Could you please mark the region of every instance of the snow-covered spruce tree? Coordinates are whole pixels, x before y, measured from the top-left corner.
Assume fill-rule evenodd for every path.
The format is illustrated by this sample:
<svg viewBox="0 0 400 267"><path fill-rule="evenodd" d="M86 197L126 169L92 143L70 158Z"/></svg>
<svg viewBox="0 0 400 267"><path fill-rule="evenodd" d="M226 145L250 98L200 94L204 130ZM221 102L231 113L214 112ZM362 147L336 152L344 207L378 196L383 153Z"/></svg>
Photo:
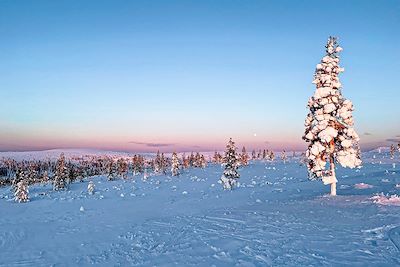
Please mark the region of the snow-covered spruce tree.
<svg viewBox="0 0 400 267"><path fill-rule="evenodd" d="M287 158L286 152L284 149L281 154L281 159L285 164L287 160Z"/></svg>
<svg viewBox="0 0 400 267"><path fill-rule="evenodd" d="M113 159L112 158L110 159L109 160L107 164L107 177L109 181L111 181L115 179L116 177L116 166Z"/></svg>
<svg viewBox="0 0 400 267"><path fill-rule="evenodd" d="M390 147L390 158L393 159L394 159L395 151L395 146L392 144Z"/></svg>
<svg viewBox="0 0 400 267"><path fill-rule="evenodd" d="M172 157L172 161L171 168L172 176L177 176L181 173L179 171L180 165L180 163L176 152L173 152Z"/></svg>
<svg viewBox="0 0 400 267"><path fill-rule="evenodd" d="M309 143L306 153L307 159L307 164L310 179L321 179L326 184L331 184L331 195L336 195L336 185L337 181L335 173L335 162L339 163L344 167L354 168L362 164L358 155L359 147L359 137L353 127L353 116L352 118L353 105L351 101L344 98L341 91L341 85L338 75L345 70L339 66L339 58L338 53L343 50L337 43L336 37L329 37L326 47L326 55L322 58L321 63L317 64L313 82L316 86L316 90L313 96L309 99L308 104L309 112L305 121L305 132L303 139Z"/></svg>
<svg viewBox="0 0 400 267"><path fill-rule="evenodd" d="M14 195L15 197L15 201L18 202L28 202L29 200L29 194L28 185L25 179L18 182L16 188Z"/></svg>
<svg viewBox="0 0 400 267"><path fill-rule="evenodd" d="M253 161L254 160L256 159L256 152L253 148L252 153L252 157L251 155Z"/></svg>
<svg viewBox="0 0 400 267"><path fill-rule="evenodd" d="M17 166L14 177L12 183L12 188L16 189L18 182L19 182L24 178L23 175L24 177L24 172L22 170L19 166Z"/></svg>
<svg viewBox="0 0 400 267"><path fill-rule="evenodd" d="M272 150L268 153L268 157L269 161L274 161L275 159L275 155L273 151Z"/></svg>
<svg viewBox="0 0 400 267"><path fill-rule="evenodd" d="M60 190L65 189L67 184L67 180L69 179L69 172L65 162L65 157L63 153L61 153L60 158L57 160L55 172L53 187L54 190Z"/></svg>
<svg viewBox="0 0 400 267"><path fill-rule="evenodd" d="M44 171L44 173L43 173L41 182L44 184L48 183L49 180L48 171Z"/></svg>
<svg viewBox="0 0 400 267"><path fill-rule="evenodd" d="M242 153L240 157L241 163L243 166L247 166L248 164L249 159L249 155L247 154L245 146L243 146L242 151Z"/></svg>
<svg viewBox="0 0 400 267"><path fill-rule="evenodd" d="M207 164L207 160L206 160L204 155L201 155L200 158L200 166L202 169L206 168Z"/></svg>
<svg viewBox="0 0 400 267"><path fill-rule="evenodd" d="M162 162L161 162L162 160L160 154L160 153L161 152L157 151L156 157L154 161L154 172L158 174L159 173L161 172L162 166Z"/></svg>
<svg viewBox="0 0 400 267"><path fill-rule="evenodd" d="M237 154L235 144L232 140L232 138L231 137L226 147L225 155L223 160L224 170L223 174L220 179L220 181L225 189L231 190L235 187L240 176L240 175L237 170L240 164L239 162L239 158Z"/></svg>

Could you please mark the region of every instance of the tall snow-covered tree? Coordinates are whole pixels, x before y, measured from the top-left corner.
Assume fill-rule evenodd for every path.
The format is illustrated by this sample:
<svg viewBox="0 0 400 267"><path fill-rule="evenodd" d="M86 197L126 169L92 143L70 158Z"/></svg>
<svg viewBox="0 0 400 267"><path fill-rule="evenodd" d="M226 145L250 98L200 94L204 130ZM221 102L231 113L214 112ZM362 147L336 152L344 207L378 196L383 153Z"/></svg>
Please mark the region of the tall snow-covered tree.
<svg viewBox="0 0 400 267"><path fill-rule="evenodd" d="M361 165L361 160L358 155L359 147L359 137L353 127L354 123L352 113L353 109L353 105L351 101L344 98L341 91L342 86L339 80L339 74L345 70L339 66L339 53L343 49L338 45L336 37L329 37L326 47L326 55L322 58L321 62L317 64L313 82L316 86L316 90L313 96L309 99L308 104L309 112L305 121L305 133L303 138L309 145L306 154L308 160L307 164L310 179L322 179L323 183L331 185L331 195L336 195L336 185L337 181L335 173L335 162L345 167L353 168Z"/></svg>
<svg viewBox="0 0 400 267"><path fill-rule="evenodd" d="M224 170L223 174L220 179L221 182L225 190L226 189L231 190L236 186L237 182L237 181L240 177L240 175L237 170L240 164L239 162L239 158L237 154L235 144L232 140L232 138L231 137L226 147L223 164L224 166Z"/></svg>
<svg viewBox="0 0 400 267"><path fill-rule="evenodd" d="M28 202L29 200L29 194L28 185L25 179L23 179L17 183L16 189L14 194L15 198L15 201L20 202Z"/></svg>
<svg viewBox="0 0 400 267"><path fill-rule="evenodd" d="M57 160L55 172L53 187L54 190L60 190L65 189L67 185L67 181L69 178L69 172L65 162L65 157L63 153L61 153L60 158Z"/></svg>
<svg viewBox="0 0 400 267"><path fill-rule="evenodd" d="M173 152L172 157L172 161L171 168L172 176L177 176L181 173L179 171L180 165L180 163L176 152Z"/></svg>

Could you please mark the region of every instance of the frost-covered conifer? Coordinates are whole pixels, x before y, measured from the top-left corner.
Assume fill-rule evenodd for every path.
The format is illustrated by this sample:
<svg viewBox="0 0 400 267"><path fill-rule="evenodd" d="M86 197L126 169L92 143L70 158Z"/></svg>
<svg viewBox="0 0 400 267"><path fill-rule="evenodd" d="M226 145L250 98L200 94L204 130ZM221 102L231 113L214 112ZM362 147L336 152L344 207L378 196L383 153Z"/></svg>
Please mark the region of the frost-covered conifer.
<svg viewBox="0 0 400 267"><path fill-rule="evenodd" d="M167 170L167 159L164 155L164 153L161 153L161 157L160 162L161 172L164 174L166 174Z"/></svg>
<svg viewBox="0 0 400 267"><path fill-rule="evenodd" d="M243 146L241 155L240 156L241 161L241 165L246 166L248 165L249 157L249 155L247 154L245 146Z"/></svg>
<svg viewBox="0 0 400 267"><path fill-rule="evenodd" d="M26 174L26 183L29 185L33 184L37 182L37 179L38 173L34 165L35 164L30 164L25 172Z"/></svg>
<svg viewBox="0 0 400 267"><path fill-rule="evenodd" d="M14 195L15 197L15 201L20 202L25 202L29 201L29 191L27 182L24 180L22 180L18 182L16 188Z"/></svg>
<svg viewBox="0 0 400 267"><path fill-rule="evenodd" d="M239 166L239 161L238 156L236 150L235 144L232 140L232 138L231 137L226 147L226 149L224 159L224 169L225 167L223 174L220 179L220 181L225 189L231 190L235 187L240 176L240 175L237 170Z"/></svg>
<svg viewBox="0 0 400 267"><path fill-rule="evenodd" d="M204 169L205 167L206 169L207 163L207 162L203 154L202 156L201 154L200 159L200 167Z"/></svg>
<svg viewBox="0 0 400 267"><path fill-rule="evenodd" d="M213 158L213 162L218 164L222 163L222 157L220 153L216 151L215 152Z"/></svg>
<svg viewBox="0 0 400 267"><path fill-rule="evenodd" d="M162 160L160 154L160 153L161 152L157 151L156 157L154 161L154 172L156 173L160 173L162 168Z"/></svg>
<svg viewBox="0 0 400 267"><path fill-rule="evenodd" d="M274 161L275 159L275 155L273 151L271 151L273 150L269 151L268 155L268 159L271 161Z"/></svg>
<svg viewBox="0 0 400 267"><path fill-rule="evenodd" d="M15 189L17 186L18 182L20 182L23 178L24 174L21 168L17 166L17 169L16 169L14 177L12 183L12 187Z"/></svg>
<svg viewBox="0 0 400 267"><path fill-rule="evenodd" d="M128 165L125 159L121 158L117 160L117 175L124 179L126 179L128 171Z"/></svg>
<svg viewBox="0 0 400 267"><path fill-rule="evenodd" d="M265 159L266 159L267 155L267 150L264 149L262 154L262 158Z"/></svg>
<svg viewBox="0 0 400 267"><path fill-rule="evenodd" d="M286 163L287 157L286 152L284 149L281 154L281 160L285 163Z"/></svg>
<svg viewBox="0 0 400 267"><path fill-rule="evenodd" d="M109 159L108 163L107 164L107 177L109 181L111 181L115 179L116 175L116 166L114 162L113 163L113 159Z"/></svg>
<svg viewBox="0 0 400 267"><path fill-rule="evenodd" d="M46 170L43 174L42 179L42 183L46 184L47 182L48 184L49 178L48 173Z"/></svg>
<svg viewBox="0 0 400 267"><path fill-rule="evenodd" d="M94 185L93 181L90 181L88 184L88 185L87 189L89 194L92 195L94 194L95 188L95 183Z"/></svg>
<svg viewBox="0 0 400 267"><path fill-rule="evenodd" d="M394 145L392 144L390 147L390 158L393 159L394 159L395 151L396 150Z"/></svg>
<svg viewBox="0 0 400 267"><path fill-rule="evenodd" d="M307 164L310 179L321 179L326 184L331 184L331 195L336 195L336 186L335 163L337 162L343 166L353 168L361 165L361 161L358 156L359 146L358 142L359 138L353 127L353 105L351 101L344 98L341 91L342 86L339 80L339 74L345 70L339 66L339 58L338 53L343 50L337 43L336 37L329 37L326 47L326 56L324 56L319 64L317 64L313 82L316 86L316 90L313 96L309 100L308 104L309 112L305 121L305 133L303 138L309 145L306 154L308 160Z"/></svg>
<svg viewBox="0 0 400 267"><path fill-rule="evenodd" d="M253 148L252 153L252 157L251 155L253 161L254 160L256 159L256 152Z"/></svg>
<svg viewBox="0 0 400 267"><path fill-rule="evenodd" d="M180 174L179 171L180 163L176 152L173 152L172 157L172 161L171 168L172 176L178 176Z"/></svg>
<svg viewBox="0 0 400 267"><path fill-rule="evenodd" d="M60 158L57 160L55 173L53 187L54 190L60 190L65 189L67 184L67 180L69 179L69 172L65 162L65 157L63 153L61 153Z"/></svg>

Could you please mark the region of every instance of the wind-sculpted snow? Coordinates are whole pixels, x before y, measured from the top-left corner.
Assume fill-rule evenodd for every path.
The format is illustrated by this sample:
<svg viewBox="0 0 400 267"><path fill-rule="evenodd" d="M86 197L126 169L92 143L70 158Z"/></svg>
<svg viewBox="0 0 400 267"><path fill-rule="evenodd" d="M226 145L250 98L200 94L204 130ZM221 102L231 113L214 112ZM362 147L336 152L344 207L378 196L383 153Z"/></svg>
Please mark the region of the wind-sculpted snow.
<svg viewBox="0 0 400 267"><path fill-rule="evenodd" d="M17 204L9 187L0 187L0 266L235 266L400 266L400 206L374 204L373 196L383 193L386 197L400 193L400 167L393 168L392 162L379 163L378 154L374 160L369 158L361 169L338 169L338 197L328 197L329 188L318 182L308 181L306 168L298 164L298 159L289 158L287 163L277 162L250 161L250 165L239 169L241 177L237 187L231 191L224 190L218 180L224 170L218 165L211 165L205 169L191 169L183 171L179 176L150 175L145 182L140 175L122 180L108 181L106 176L97 176L71 184L68 191L52 191L52 185L34 185L29 188L30 202ZM93 195L87 191L89 181L93 181L94 187Z"/></svg>

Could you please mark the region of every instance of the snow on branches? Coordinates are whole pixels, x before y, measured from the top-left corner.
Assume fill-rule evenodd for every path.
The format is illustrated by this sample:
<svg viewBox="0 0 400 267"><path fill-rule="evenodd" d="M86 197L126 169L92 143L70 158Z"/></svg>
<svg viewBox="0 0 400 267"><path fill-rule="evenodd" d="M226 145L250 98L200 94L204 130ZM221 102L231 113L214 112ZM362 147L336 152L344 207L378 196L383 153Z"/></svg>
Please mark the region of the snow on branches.
<svg viewBox="0 0 400 267"><path fill-rule="evenodd" d="M225 167L223 174L220 179L220 184L221 182L225 190L226 189L231 190L236 186L237 182L237 179L239 179L240 175L237 170L240 164L239 157L236 151L235 143L231 140L233 139L231 137L226 147L225 155L223 161L224 169Z"/></svg>
<svg viewBox="0 0 400 267"><path fill-rule="evenodd" d="M337 178L334 177L334 163L338 162L344 167L348 167L353 168L361 165L359 149L359 137L353 127L354 123L352 113L354 109L351 101L344 98L341 91L342 86L339 80L339 74L345 70L339 66L339 54L343 49L339 46L335 37L329 37L326 47L326 54L321 61L316 67L313 83L317 86L314 95L309 99L308 104L309 112L305 121L305 133L303 138L309 145L306 153L307 159L307 165L311 179L330 177L333 179L328 179L327 183L335 183ZM331 170L326 170L328 163Z"/></svg>
<svg viewBox="0 0 400 267"><path fill-rule="evenodd" d="M180 163L176 152L173 152L172 156L172 160L171 167L172 176L177 176L181 173L179 173Z"/></svg>
<svg viewBox="0 0 400 267"><path fill-rule="evenodd" d="M18 202L28 202L29 200L29 192L27 182L24 180L22 180L18 182L16 187L15 190L14 197L15 195L15 201Z"/></svg>
<svg viewBox="0 0 400 267"><path fill-rule="evenodd" d="M57 190L61 190L66 189L68 183L69 177L69 171L66 165L64 153L61 153L60 158L57 160L55 174L54 178L53 189L57 191Z"/></svg>

